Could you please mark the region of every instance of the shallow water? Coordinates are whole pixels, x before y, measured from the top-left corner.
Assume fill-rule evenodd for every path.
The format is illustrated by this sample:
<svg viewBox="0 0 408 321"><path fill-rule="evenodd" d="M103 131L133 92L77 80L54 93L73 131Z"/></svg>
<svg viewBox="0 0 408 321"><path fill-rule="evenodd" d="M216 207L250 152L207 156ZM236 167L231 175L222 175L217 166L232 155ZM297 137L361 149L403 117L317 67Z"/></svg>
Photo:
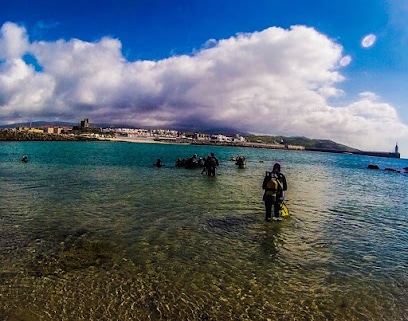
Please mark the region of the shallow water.
<svg viewBox="0 0 408 321"><path fill-rule="evenodd" d="M408 262L408 225L407 174L385 171L386 167L398 169L408 166L408 161L352 155L203 146L106 142L12 142L0 144L0 303L1 320L349 320L408 320ZM277 160L281 162L289 184L285 200L292 216L281 222L264 222L261 183L265 172ZM214 151L221 162L216 178L207 177L198 170L177 169L173 166L177 157L205 156ZM247 169L239 170L229 158L244 153L248 159ZM168 166L157 169L151 165L159 156ZM368 164L380 165L380 171L366 169ZM29 163L19 162L23 154L28 154Z"/></svg>

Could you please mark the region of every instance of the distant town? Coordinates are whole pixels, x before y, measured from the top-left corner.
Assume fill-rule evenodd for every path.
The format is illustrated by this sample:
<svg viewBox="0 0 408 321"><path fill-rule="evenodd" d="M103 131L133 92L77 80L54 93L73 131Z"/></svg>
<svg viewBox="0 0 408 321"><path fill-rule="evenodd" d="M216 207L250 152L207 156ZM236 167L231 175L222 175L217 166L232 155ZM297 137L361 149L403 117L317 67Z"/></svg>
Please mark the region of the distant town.
<svg viewBox="0 0 408 321"><path fill-rule="evenodd" d="M78 125L68 126L52 126L48 125L24 126L13 127L0 130L0 141L80 141L99 140L133 142L154 142L188 144L199 145L213 145L277 149L298 150L354 154L383 157L392 158L400 158L400 154L398 150L398 144L395 145L394 152L362 151L327 140L322 140L310 139L303 137L261 136L249 135L245 136L238 134L231 135L202 133L198 132L184 132L168 129L153 129L112 127L104 128L91 126L88 118L84 118Z"/></svg>
<svg viewBox="0 0 408 321"><path fill-rule="evenodd" d="M205 145L218 145L252 147L257 147L304 150L305 148L301 146L286 144L282 141L265 143L261 141L252 141L238 134L231 136L220 134L209 134L197 132L184 132L168 129L153 129L112 127L104 128L95 127L90 125L89 119L85 118L78 125L70 126L50 126L46 125L40 126L25 126L5 129L0 132L0 140L100 140L109 140L143 142L157 142Z"/></svg>

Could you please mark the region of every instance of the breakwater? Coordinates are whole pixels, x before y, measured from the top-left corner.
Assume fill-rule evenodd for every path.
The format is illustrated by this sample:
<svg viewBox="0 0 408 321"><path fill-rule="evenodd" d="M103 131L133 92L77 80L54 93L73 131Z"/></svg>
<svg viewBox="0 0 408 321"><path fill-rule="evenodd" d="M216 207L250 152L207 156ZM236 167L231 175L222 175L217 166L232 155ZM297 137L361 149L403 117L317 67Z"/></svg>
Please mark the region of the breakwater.
<svg viewBox="0 0 408 321"><path fill-rule="evenodd" d="M386 152L366 151L362 151L355 149L350 150L321 148L307 147L296 145L272 144L265 143L247 142L219 142L195 140L180 140L182 139L175 140L171 140L163 138L157 138L156 141L166 142L181 143L185 143L193 145L201 145L224 146L242 147L259 148L276 149L285 150L283 149L291 150L314 151L319 152L323 152L345 154L352 154L370 156L390 158L400 158L400 152Z"/></svg>
<svg viewBox="0 0 408 321"><path fill-rule="evenodd" d="M336 153L351 154L369 156L381 157L390 158L400 158L400 153L398 152L386 152L366 151L362 151L358 150L348 151L331 149L313 148L305 148L306 151L312 151L323 152Z"/></svg>

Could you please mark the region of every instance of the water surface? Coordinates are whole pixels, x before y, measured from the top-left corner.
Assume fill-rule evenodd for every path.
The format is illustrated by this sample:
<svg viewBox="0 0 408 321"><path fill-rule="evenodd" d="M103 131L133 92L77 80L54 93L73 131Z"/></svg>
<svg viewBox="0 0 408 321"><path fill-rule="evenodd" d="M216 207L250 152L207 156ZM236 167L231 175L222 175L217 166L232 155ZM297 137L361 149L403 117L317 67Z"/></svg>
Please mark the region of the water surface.
<svg viewBox="0 0 408 321"><path fill-rule="evenodd" d="M408 320L408 262L407 174L385 171L386 167L398 169L408 166L408 160L337 154L225 147L107 142L9 142L0 144L0 314L3 320L351 320ZM292 216L281 222L265 222L261 186L264 173L280 160L289 185L285 200ZM205 156L215 151L221 163L216 178L205 177L200 170L176 169L174 160L194 155ZM239 154L247 155L247 169L239 170L229 158ZM167 165L163 169L151 166L158 157ZM378 164L381 169L377 171L367 169L367 164ZM19 162L23 154L28 154L29 163Z"/></svg>

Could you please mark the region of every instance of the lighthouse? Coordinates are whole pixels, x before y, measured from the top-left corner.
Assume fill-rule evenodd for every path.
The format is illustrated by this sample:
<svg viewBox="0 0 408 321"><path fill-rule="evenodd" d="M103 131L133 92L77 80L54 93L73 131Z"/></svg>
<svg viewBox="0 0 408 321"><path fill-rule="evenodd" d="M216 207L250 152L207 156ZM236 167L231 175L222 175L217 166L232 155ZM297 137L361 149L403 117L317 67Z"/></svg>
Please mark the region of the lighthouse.
<svg viewBox="0 0 408 321"><path fill-rule="evenodd" d="M395 148L395 154L398 154L399 152L398 143L396 143Z"/></svg>

